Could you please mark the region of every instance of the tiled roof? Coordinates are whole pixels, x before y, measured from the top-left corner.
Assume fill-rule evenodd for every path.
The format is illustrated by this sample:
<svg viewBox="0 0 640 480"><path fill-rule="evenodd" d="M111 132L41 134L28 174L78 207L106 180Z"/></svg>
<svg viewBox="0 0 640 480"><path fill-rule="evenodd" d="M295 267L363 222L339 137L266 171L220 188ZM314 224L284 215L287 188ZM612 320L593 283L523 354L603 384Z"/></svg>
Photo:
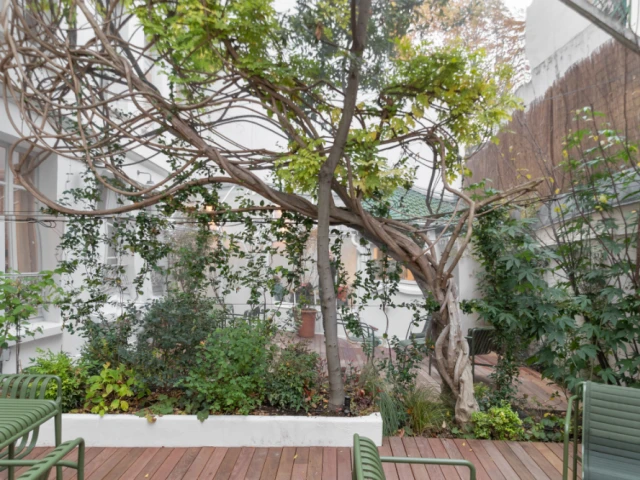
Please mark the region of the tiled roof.
<svg viewBox="0 0 640 480"><path fill-rule="evenodd" d="M427 195L414 188L408 190L399 188L392 195L388 200L391 207L390 217L394 219L409 219L420 218L435 214L450 213L453 209L453 204L450 199L441 199L438 197L431 199L431 212L427 207L426 203Z"/></svg>

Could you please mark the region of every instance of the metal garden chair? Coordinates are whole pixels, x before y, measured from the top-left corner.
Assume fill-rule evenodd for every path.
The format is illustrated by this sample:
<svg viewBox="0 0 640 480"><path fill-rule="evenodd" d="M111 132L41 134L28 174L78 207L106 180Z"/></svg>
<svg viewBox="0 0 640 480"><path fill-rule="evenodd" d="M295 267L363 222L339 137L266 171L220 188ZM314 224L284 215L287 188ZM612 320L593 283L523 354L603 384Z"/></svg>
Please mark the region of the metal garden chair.
<svg viewBox="0 0 640 480"><path fill-rule="evenodd" d="M470 472L470 480L476 480L476 471L474 465L467 460L455 459L416 458L404 457L381 457L373 441L368 438L355 434L354 436L352 480L386 480L383 468L382 463L394 463L436 465L461 466L469 468Z"/></svg>
<svg viewBox="0 0 640 480"><path fill-rule="evenodd" d="M415 344L421 346L426 345L427 340L431 340L428 338L428 334L432 319L431 315L427 315L424 319L425 321L424 325L421 331L414 333L411 331L414 324L414 322L410 322L407 332L405 340L400 341L398 345L405 348L411 346ZM433 356L431 350L427 354L429 358L429 375L431 375Z"/></svg>
<svg viewBox="0 0 640 480"><path fill-rule="evenodd" d="M577 480L577 461L582 461L582 479L587 480L632 480L640 478L640 389L588 382L584 382L578 385L575 395L569 399L565 423L564 441L563 480L569 480L569 452L570 426L573 419L574 440L573 445L573 469L571 479ZM579 422L578 407L581 399L583 403L582 413L583 417L582 427L583 441L581 458L578 454L578 430Z"/></svg>
<svg viewBox="0 0 640 480"><path fill-rule="evenodd" d="M475 366L495 366L487 363L479 363L475 360L477 355L484 355L497 350L495 343L495 331L494 327L476 327L468 330L468 335L465 337L469 344L470 353L469 354L472 366L473 381L475 382Z"/></svg>
<svg viewBox="0 0 640 480"><path fill-rule="evenodd" d="M55 465L57 479L62 480L62 467L70 467L78 470L78 479L82 480L84 475L84 441L80 439L61 443L62 391L60 378L50 375L6 374L0 376L0 470L8 469L8 480L14 480L16 467L30 466L30 470L19 478L24 479L39 479ZM41 460L26 460L25 458L36 446L40 425L53 418L55 423L55 440L56 448ZM77 447L79 447L78 463L62 460L65 455ZM45 399L48 386L57 385L57 395L55 400Z"/></svg>
<svg viewBox="0 0 640 480"><path fill-rule="evenodd" d="M375 347L381 345L382 341L375 334L377 328L358 320L357 323L359 331L348 328L353 325L349 322L345 322L339 314L338 321L338 325L342 326L346 337L349 342L356 343L362 345L368 360L371 360Z"/></svg>

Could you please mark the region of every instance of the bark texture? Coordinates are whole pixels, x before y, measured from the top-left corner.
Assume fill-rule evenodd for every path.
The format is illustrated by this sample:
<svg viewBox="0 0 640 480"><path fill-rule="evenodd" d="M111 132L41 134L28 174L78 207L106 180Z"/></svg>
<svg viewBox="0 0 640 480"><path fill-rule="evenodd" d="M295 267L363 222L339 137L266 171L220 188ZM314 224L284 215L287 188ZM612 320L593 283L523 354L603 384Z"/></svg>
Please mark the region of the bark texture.
<svg viewBox="0 0 640 480"><path fill-rule="evenodd" d="M371 0L351 0L352 32L353 39L352 58L344 96L344 106L333 145L326 160L320 170L318 182L317 247L317 262L321 303L330 389L329 407L336 409L343 407L345 394L340 362L338 336L336 291L331 270L330 242L331 208L333 202L332 185L336 168L344 153L356 105L360 81L360 64L366 41L367 33L366 28L370 16Z"/></svg>
<svg viewBox="0 0 640 480"><path fill-rule="evenodd" d="M465 425L469 423L474 412L478 411L479 407L474 395L473 375L469 355L469 348L468 343L461 329L457 293L452 278L445 293L445 300L441 307L440 312L441 317L448 316L448 322L437 337L434 353L439 374L451 391L456 399L455 410L455 418L459 425Z"/></svg>

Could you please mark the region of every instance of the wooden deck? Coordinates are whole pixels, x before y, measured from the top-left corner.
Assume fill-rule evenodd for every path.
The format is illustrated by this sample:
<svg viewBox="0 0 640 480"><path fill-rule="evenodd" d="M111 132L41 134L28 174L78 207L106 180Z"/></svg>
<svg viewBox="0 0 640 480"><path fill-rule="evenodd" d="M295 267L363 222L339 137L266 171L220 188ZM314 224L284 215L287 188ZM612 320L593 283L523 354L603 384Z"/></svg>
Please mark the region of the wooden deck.
<svg viewBox="0 0 640 480"><path fill-rule="evenodd" d="M276 448L205 448L88 448L86 452L86 480L189 480L200 479L233 480L249 479L254 480L349 480L351 476L351 448L294 447ZM558 480L562 478L562 445L538 443L399 437L384 439L384 445L380 449L381 455L451 458L466 458L476 466L479 480ZM468 478L468 469L452 467L386 464L385 469L388 480L463 480ZM45 455L51 449L39 448L32 453L33 457ZM75 479L74 471L65 469L64 479ZM0 473L0 478L7 479L5 471ZM55 479L53 472L49 478Z"/></svg>
<svg viewBox="0 0 640 480"><path fill-rule="evenodd" d="M520 382L517 386L519 394L527 403L529 407L547 410L566 411L567 405L566 398L560 387L546 380L542 379L540 373L528 367L520 367ZM341 338L340 342L341 362L343 366L352 366L361 368L366 362L366 358L360 346ZM428 365L429 360L425 359L422 363L418 376L418 384L429 385L439 391L442 381L434 364L430 375ZM475 366L476 382L491 383L489 376L494 368L485 366ZM323 356L325 355L324 335L316 335L313 339L308 340L310 348ZM478 356L478 362L495 365L498 357L494 354ZM376 358L381 358L389 354L389 348L377 347L375 354Z"/></svg>

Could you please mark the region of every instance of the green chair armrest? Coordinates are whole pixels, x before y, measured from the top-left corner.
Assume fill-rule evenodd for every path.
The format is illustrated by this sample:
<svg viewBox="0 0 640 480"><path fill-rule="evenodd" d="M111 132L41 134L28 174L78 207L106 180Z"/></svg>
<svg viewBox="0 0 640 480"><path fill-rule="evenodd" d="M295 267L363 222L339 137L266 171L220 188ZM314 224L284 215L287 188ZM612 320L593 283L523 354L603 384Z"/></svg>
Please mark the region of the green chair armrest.
<svg viewBox="0 0 640 480"><path fill-rule="evenodd" d="M573 479L577 480L577 444L578 412L578 408L581 392L584 387L584 382L577 384L576 391L577 394L569 398L567 405L564 428L563 470L563 480L568 480L569 455L570 432L572 417L572 415L575 415L574 429L574 451L573 474Z"/></svg>
<svg viewBox="0 0 640 480"><path fill-rule="evenodd" d="M570 428L572 417L573 403L578 399L578 395L570 397L568 402L565 420L564 431L564 442L563 465L563 480L568 480L569 451L570 435Z"/></svg>
<svg viewBox="0 0 640 480"><path fill-rule="evenodd" d="M57 396L55 402L60 406L62 402L62 387L60 377L51 375L14 374L0 374L0 398L31 399L45 399L46 392L48 387L52 381L56 383L57 387Z"/></svg>
<svg viewBox="0 0 640 480"><path fill-rule="evenodd" d="M62 459L77 446L79 447L78 458L77 464L69 462L64 462L64 465L78 470L78 479L81 480L84 478L84 455L85 447L83 438L79 438L74 440L68 441L61 444L48 454L41 460L37 461L29 470L20 476L18 480L40 480L55 466L63 464Z"/></svg>
<svg viewBox="0 0 640 480"><path fill-rule="evenodd" d="M396 457L384 457L380 456L380 461L384 463L420 464L431 465L460 466L469 468L470 472L470 480L476 480L476 470L474 465L470 461L459 459L449 459L427 458Z"/></svg>

